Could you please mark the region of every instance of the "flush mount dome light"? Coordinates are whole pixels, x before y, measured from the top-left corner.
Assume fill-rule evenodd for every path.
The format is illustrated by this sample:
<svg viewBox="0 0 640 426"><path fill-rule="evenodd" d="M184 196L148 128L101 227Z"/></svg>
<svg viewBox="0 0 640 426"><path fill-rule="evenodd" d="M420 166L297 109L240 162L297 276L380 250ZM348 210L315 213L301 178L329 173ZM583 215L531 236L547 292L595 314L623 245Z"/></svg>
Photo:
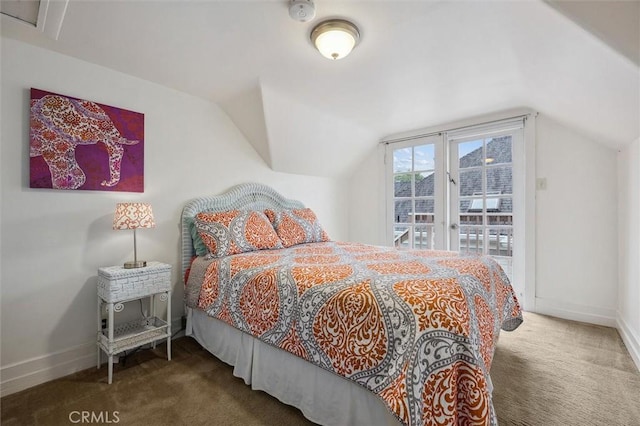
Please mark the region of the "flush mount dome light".
<svg viewBox="0 0 640 426"><path fill-rule="evenodd" d="M310 37L313 43L323 56L333 60L341 59L349 54L358 43L360 38L360 34L358 28L352 23L348 21L339 19L331 19L319 23L312 31Z"/></svg>

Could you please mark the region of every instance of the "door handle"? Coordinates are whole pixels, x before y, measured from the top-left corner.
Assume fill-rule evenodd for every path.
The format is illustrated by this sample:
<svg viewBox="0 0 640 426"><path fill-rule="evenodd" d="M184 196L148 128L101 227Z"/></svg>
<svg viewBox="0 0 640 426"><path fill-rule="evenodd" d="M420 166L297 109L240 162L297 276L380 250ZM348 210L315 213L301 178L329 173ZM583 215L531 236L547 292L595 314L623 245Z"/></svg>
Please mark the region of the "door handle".
<svg viewBox="0 0 640 426"><path fill-rule="evenodd" d="M450 172L446 172L448 177L449 182L455 185L457 185L455 180L453 179L451 174Z"/></svg>
<svg viewBox="0 0 640 426"><path fill-rule="evenodd" d="M458 229L458 224L454 223L453 223L450 225L450 229L454 230Z"/></svg>

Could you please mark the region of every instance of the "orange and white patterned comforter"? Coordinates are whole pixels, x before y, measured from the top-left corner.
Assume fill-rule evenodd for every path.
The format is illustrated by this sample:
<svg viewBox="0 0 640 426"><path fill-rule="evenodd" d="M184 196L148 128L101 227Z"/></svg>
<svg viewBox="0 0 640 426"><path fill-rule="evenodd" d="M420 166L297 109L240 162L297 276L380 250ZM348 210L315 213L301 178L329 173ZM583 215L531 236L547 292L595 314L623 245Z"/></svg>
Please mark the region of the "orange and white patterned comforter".
<svg viewBox="0 0 640 426"><path fill-rule="evenodd" d="M486 425L497 423L492 403L489 373L499 330L514 330L522 321L521 311L510 283L500 266L490 257L461 256L454 252L417 250L401 251L390 248L343 242L323 242L298 245L285 249L256 251L209 260L198 258L193 262L186 290L187 304L277 347L290 352L316 365L354 381L377 394L397 417L406 425L474 424Z"/></svg>

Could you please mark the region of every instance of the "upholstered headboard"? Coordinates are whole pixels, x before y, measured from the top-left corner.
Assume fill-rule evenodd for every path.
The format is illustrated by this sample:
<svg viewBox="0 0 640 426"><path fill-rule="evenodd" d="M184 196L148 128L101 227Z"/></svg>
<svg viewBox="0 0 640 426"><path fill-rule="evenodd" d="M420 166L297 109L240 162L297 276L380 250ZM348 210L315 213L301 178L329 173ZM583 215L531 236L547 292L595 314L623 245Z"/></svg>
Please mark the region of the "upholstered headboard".
<svg viewBox="0 0 640 426"><path fill-rule="evenodd" d="M306 207L300 201L287 199L273 189L265 185L257 183L245 183L233 187L225 193L220 195L196 198L189 201L183 208L181 219L181 233L182 255L181 272L183 278L190 264L195 252L190 230L190 225L197 214L204 211L217 212L231 210L259 210L272 209L277 210Z"/></svg>

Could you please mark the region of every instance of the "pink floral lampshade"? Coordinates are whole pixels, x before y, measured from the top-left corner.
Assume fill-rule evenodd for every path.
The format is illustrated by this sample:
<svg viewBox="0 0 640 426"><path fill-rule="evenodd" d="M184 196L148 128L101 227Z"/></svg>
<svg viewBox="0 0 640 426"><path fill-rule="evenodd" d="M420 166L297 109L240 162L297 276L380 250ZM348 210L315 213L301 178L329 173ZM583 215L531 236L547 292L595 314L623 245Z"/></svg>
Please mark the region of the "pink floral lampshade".
<svg viewBox="0 0 640 426"><path fill-rule="evenodd" d="M134 260L126 262L123 267L126 269L144 267L147 265L147 261L138 261L137 256L137 252L136 229L141 228L154 228L156 226L152 210L151 205L147 203L117 203L113 221L113 230L120 230L133 229L134 233Z"/></svg>
<svg viewBox="0 0 640 426"><path fill-rule="evenodd" d="M116 230L146 228L153 228L156 226L151 205L147 203L117 203L113 223L113 229Z"/></svg>

